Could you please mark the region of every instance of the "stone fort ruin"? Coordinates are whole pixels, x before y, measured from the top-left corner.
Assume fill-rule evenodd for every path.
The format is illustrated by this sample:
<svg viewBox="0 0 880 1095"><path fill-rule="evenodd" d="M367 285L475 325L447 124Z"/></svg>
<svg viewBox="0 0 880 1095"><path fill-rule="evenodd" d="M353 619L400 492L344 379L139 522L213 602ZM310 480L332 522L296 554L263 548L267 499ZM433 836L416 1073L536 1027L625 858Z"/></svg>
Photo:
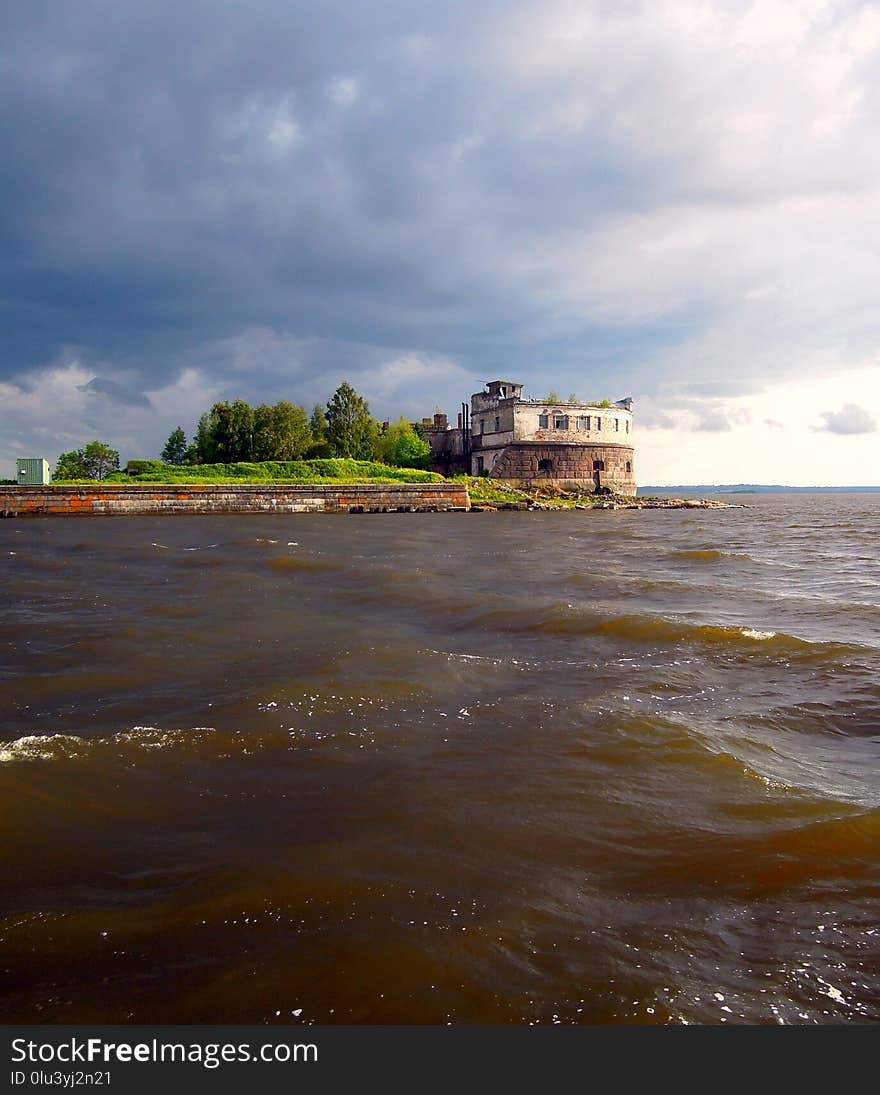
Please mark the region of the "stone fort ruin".
<svg viewBox="0 0 880 1095"><path fill-rule="evenodd" d="M434 469L448 475L463 471L476 476L483 475L522 488L533 487L543 481L552 481L564 488L635 495L632 399L627 397L616 402L553 402L543 399L523 399L522 384L496 379L461 405L457 427L450 427L446 414L438 413L422 422L431 450Z"/></svg>

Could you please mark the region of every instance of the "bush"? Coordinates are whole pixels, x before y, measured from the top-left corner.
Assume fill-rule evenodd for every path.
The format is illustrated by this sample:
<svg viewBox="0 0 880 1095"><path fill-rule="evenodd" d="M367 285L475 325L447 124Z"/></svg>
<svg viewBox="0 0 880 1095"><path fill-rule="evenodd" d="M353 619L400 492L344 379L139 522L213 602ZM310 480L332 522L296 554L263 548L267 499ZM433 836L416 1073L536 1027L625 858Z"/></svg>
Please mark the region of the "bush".
<svg viewBox="0 0 880 1095"><path fill-rule="evenodd" d="M283 482L404 482L432 482L443 481L443 475L418 469L393 467L369 461L340 458L327 458L311 460L251 462L189 466L168 465L156 460L133 460L128 462L126 473L117 473L107 477L108 482L199 483L230 482L244 483Z"/></svg>

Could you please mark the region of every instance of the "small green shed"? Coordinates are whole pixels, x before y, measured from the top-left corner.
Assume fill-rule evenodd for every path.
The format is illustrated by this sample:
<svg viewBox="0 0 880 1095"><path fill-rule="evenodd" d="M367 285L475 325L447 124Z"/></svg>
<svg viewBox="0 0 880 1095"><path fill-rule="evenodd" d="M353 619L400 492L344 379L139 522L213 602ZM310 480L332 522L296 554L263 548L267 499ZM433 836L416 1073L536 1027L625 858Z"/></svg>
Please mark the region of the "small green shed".
<svg viewBox="0 0 880 1095"><path fill-rule="evenodd" d="M48 484L50 480L48 460L41 458L22 458L16 460L16 482L22 485L41 485Z"/></svg>

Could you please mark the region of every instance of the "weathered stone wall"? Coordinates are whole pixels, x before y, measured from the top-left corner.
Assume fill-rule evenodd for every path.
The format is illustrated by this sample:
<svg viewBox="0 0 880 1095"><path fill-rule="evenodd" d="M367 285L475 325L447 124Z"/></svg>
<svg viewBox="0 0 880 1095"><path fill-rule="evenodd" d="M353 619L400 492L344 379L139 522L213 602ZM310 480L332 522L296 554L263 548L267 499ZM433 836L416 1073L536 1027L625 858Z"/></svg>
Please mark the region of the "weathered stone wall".
<svg viewBox="0 0 880 1095"><path fill-rule="evenodd" d="M636 495L633 448L629 446L568 443L521 442L506 447L493 465L490 475L491 479L499 479L519 487L534 486L543 479L552 480L560 485L606 487L619 494ZM604 462L604 470L595 470L594 461ZM542 469L540 464L545 461L550 461L550 467Z"/></svg>
<svg viewBox="0 0 880 1095"><path fill-rule="evenodd" d="M0 487L0 516L105 516L128 515L257 513L442 511L468 508L470 504L466 485L453 483L407 484L344 484L270 485L234 484L190 485L102 484L91 486L64 486Z"/></svg>

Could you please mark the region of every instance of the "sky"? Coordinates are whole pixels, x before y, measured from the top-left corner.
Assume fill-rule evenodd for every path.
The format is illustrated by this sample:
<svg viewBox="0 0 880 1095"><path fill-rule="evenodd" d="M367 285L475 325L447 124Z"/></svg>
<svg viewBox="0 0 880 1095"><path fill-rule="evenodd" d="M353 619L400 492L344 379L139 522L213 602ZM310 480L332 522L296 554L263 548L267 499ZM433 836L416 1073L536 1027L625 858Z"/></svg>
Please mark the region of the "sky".
<svg viewBox="0 0 880 1095"><path fill-rule="evenodd" d="M200 414L219 398L323 404L343 379L354 385L380 419L454 412L491 378L522 382L525 394L634 399L637 480L643 483L880 484L880 4L855 0L527 0L368 0L125 0L32 0L5 8L0 53L0 477L13 478L16 456L56 456L98 437L129 458L155 456L177 424L191 436Z"/></svg>

